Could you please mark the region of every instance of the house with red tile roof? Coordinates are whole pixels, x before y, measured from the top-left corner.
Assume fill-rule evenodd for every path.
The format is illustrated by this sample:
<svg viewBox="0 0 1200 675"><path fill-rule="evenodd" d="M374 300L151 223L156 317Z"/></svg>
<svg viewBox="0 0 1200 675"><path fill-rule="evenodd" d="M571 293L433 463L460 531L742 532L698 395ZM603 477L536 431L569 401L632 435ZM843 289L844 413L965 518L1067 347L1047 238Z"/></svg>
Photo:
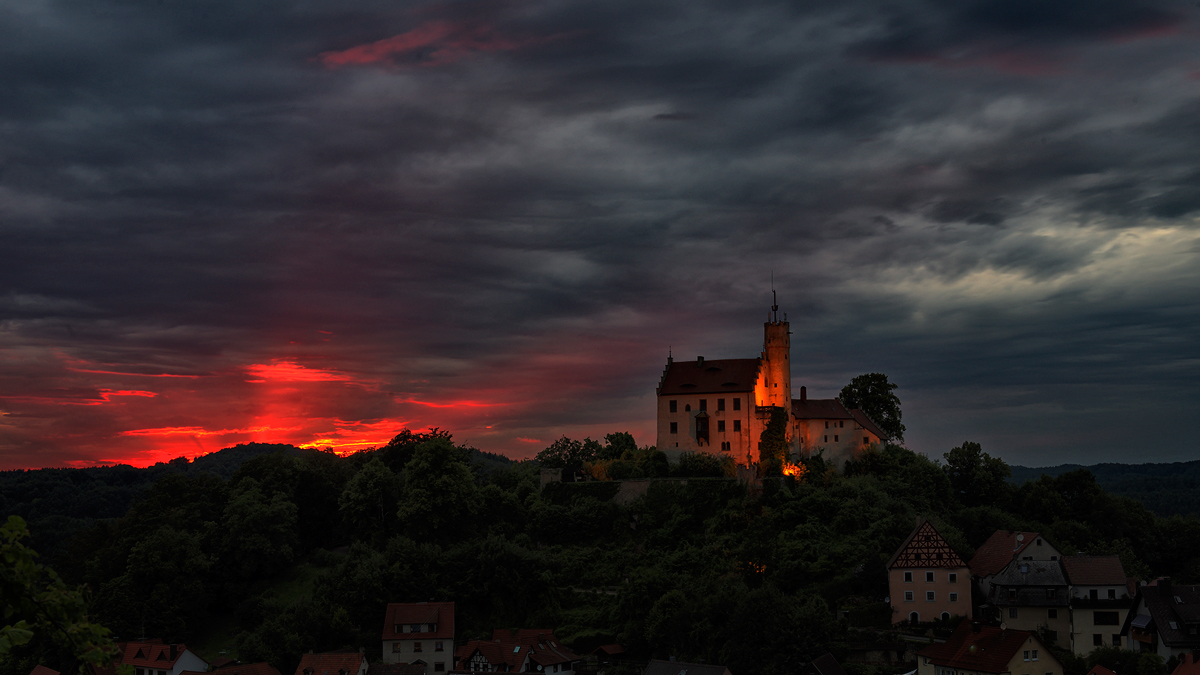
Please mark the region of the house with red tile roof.
<svg viewBox="0 0 1200 675"><path fill-rule="evenodd" d="M121 653L120 658L110 666L93 669L97 675L115 675L117 665L127 665L132 667L135 675L181 675L185 671L207 672L209 666L207 662L192 652L183 644L165 644L160 640L136 642L117 642L116 646Z"/></svg>
<svg viewBox="0 0 1200 675"><path fill-rule="evenodd" d="M551 629L522 629L515 631L504 629L494 629L492 640L472 640L455 650L454 672L535 672L550 675L559 674L573 675L575 669L581 662L581 657L562 644Z"/></svg>
<svg viewBox="0 0 1200 675"><path fill-rule="evenodd" d="M928 519L922 519L887 563L890 597L893 613L892 624L929 622L954 616L969 616L971 593L969 569L964 561L950 546Z"/></svg>
<svg viewBox="0 0 1200 675"><path fill-rule="evenodd" d="M1088 671L1087 675L1116 675L1115 671L1113 671L1098 664Z"/></svg>
<svg viewBox="0 0 1200 675"><path fill-rule="evenodd" d="M316 654L310 651L302 656L301 660L296 669L295 675L368 675L368 663L363 653L358 651L331 652Z"/></svg>
<svg viewBox="0 0 1200 675"><path fill-rule="evenodd" d="M279 671L273 666L266 662L261 662L245 664L239 663L236 660L225 658L226 664L210 672L192 671L185 671L179 675L281 675Z"/></svg>
<svg viewBox="0 0 1200 675"><path fill-rule="evenodd" d="M1121 628L1125 623L1134 601L1129 591L1128 580L1118 555L1098 556L1072 555L1063 557L1061 561L1071 587L1072 637L1072 649L1076 654L1085 655L1100 646L1128 647L1127 638L1122 637Z"/></svg>
<svg viewBox="0 0 1200 675"><path fill-rule="evenodd" d="M964 620L945 643L929 645L918 652L918 675L1063 675L1062 665L1038 638L1035 634L1027 631L1007 630Z"/></svg>
<svg viewBox="0 0 1200 675"><path fill-rule="evenodd" d="M60 675L60 672L39 664L34 667L31 671L29 675Z"/></svg>
<svg viewBox="0 0 1200 675"><path fill-rule="evenodd" d="M1046 539L1036 532L1027 532L998 530L978 548L968 564L972 577L979 586L982 597L987 598L992 596L991 580L1015 560L1032 561L1058 561L1062 556L1061 552L1049 543Z"/></svg>
<svg viewBox="0 0 1200 675"><path fill-rule="evenodd" d="M1059 561L1015 560L993 577L990 607L996 613L991 617L1003 627L1015 630L1036 631L1053 646L1069 647L1072 626L1069 603L1069 585Z"/></svg>
<svg viewBox="0 0 1200 675"><path fill-rule="evenodd" d="M425 672L440 673L452 668L455 631L455 606L453 602L419 602L415 603L391 603L387 605L382 631L383 653L383 662L390 664L418 664L426 667Z"/></svg>

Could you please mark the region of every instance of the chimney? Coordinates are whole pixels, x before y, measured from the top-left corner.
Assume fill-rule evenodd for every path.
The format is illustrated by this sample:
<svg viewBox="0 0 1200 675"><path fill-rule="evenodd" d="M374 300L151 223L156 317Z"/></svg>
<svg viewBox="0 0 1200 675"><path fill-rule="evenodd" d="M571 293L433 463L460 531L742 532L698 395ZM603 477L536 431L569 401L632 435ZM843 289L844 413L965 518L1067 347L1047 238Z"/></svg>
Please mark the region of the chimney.
<svg viewBox="0 0 1200 675"><path fill-rule="evenodd" d="M704 365L704 357L702 356L698 356L697 359L697 366L702 368Z"/></svg>
<svg viewBox="0 0 1200 675"><path fill-rule="evenodd" d="M800 401L805 403L806 399L806 388L805 386L801 386L800 391Z"/></svg>

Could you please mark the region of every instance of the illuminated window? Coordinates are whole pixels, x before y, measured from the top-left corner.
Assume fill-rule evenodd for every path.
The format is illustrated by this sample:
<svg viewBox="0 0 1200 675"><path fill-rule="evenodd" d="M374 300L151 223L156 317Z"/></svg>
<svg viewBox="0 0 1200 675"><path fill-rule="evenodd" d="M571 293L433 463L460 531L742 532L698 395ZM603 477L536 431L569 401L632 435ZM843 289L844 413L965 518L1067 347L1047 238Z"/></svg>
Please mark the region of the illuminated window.
<svg viewBox="0 0 1200 675"><path fill-rule="evenodd" d="M741 409L740 402L740 398L734 398L733 401L733 410L737 411Z"/></svg>
<svg viewBox="0 0 1200 675"><path fill-rule="evenodd" d="M676 422L671 422L670 425L670 433L673 434L677 434L678 432L678 423Z"/></svg>
<svg viewBox="0 0 1200 675"><path fill-rule="evenodd" d="M725 411L725 399L720 397L717 401L717 411Z"/></svg>
<svg viewBox="0 0 1200 675"><path fill-rule="evenodd" d="M741 430L741 421L739 420L734 420L733 424L733 428L734 432L740 432ZM735 401L737 400L736 398Z"/></svg>
<svg viewBox="0 0 1200 675"><path fill-rule="evenodd" d="M669 400L669 412L676 413L678 408L677 404L677 400Z"/></svg>
<svg viewBox="0 0 1200 675"><path fill-rule="evenodd" d="M928 570L925 574L925 581L928 582L934 582L934 572Z"/></svg>
<svg viewBox="0 0 1200 675"><path fill-rule="evenodd" d="M904 572L904 581L907 582L912 582L913 580L913 573L911 572Z"/></svg>
<svg viewBox="0 0 1200 675"><path fill-rule="evenodd" d="M718 426L717 431L720 432L725 432L725 420L718 420L717 424Z"/></svg>
<svg viewBox="0 0 1200 675"><path fill-rule="evenodd" d="M704 411L708 410L707 409L707 399L700 399L699 406L699 410Z"/></svg>

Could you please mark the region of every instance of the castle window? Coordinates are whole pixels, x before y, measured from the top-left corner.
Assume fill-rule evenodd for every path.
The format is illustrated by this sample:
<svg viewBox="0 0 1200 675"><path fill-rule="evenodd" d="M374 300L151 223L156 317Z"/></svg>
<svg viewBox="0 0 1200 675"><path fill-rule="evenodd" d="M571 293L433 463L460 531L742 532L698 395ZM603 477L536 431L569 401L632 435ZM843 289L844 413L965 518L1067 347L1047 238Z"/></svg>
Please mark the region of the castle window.
<svg viewBox="0 0 1200 675"><path fill-rule="evenodd" d="M670 425L670 433L673 434L677 434L678 432L678 423L676 422L671 422Z"/></svg>
<svg viewBox="0 0 1200 675"><path fill-rule="evenodd" d="M829 438L827 435L823 437L823 442L825 442L827 443L829 439Z"/></svg>
<svg viewBox="0 0 1200 675"><path fill-rule="evenodd" d="M725 420L718 420L717 425L717 431L722 433L725 432Z"/></svg>
<svg viewBox="0 0 1200 675"><path fill-rule="evenodd" d="M734 426L733 428L734 432L740 432L741 430L741 420L734 420L733 424ZM739 399L735 399L735 404L736 402Z"/></svg>
<svg viewBox="0 0 1200 675"><path fill-rule="evenodd" d="M844 428L844 421L839 421L838 426L840 428Z"/></svg>
<svg viewBox="0 0 1200 675"><path fill-rule="evenodd" d="M737 411L741 409L740 402L740 398L734 398L733 401L733 410Z"/></svg>
<svg viewBox="0 0 1200 675"><path fill-rule="evenodd" d="M677 413L677 400L669 400L669 412L673 413Z"/></svg>
<svg viewBox="0 0 1200 675"><path fill-rule="evenodd" d="M839 438L839 436L838 435L834 435L834 442L838 442Z"/></svg>
<svg viewBox="0 0 1200 675"><path fill-rule="evenodd" d="M700 399L699 408L699 410L704 411L708 410L707 409L707 399Z"/></svg>
<svg viewBox="0 0 1200 675"><path fill-rule="evenodd" d="M685 412L690 412L691 410L691 408L690 404L685 404Z"/></svg>
<svg viewBox="0 0 1200 675"><path fill-rule="evenodd" d="M717 411L725 411L725 399L720 397L717 401Z"/></svg>
<svg viewBox="0 0 1200 675"><path fill-rule="evenodd" d="M829 427L829 421L825 421L825 428L828 429Z"/></svg>

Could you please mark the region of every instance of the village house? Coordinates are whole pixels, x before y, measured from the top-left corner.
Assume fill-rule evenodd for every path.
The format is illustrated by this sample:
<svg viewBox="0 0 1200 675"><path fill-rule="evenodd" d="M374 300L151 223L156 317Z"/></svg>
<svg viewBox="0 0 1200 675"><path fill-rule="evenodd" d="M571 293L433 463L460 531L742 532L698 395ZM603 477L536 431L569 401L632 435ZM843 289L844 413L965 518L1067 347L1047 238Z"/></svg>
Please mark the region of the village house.
<svg viewBox="0 0 1200 675"><path fill-rule="evenodd" d="M1032 561L1056 561L1063 557L1061 553L1038 533L1033 532L1007 531L997 530L976 551L968 564L974 581L980 591L980 598L991 598L992 579L1015 560Z"/></svg>
<svg viewBox="0 0 1200 675"><path fill-rule="evenodd" d="M281 675L277 668L266 662L260 662L245 664L234 662L230 663L231 659L226 659L227 664L206 673L203 671L185 671L180 675Z"/></svg>
<svg viewBox="0 0 1200 675"><path fill-rule="evenodd" d="M303 655L295 671L295 675L368 675L368 662L361 650L359 651L331 652L316 654L311 651Z"/></svg>
<svg viewBox="0 0 1200 675"><path fill-rule="evenodd" d="M1132 640L1129 644L1137 650L1156 653L1165 660L1173 656L1179 657L1188 652L1200 650L1200 586L1190 585L1176 585L1164 578L1153 584L1140 587L1134 599L1132 608L1121 630L1121 635Z"/></svg>
<svg viewBox="0 0 1200 675"><path fill-rule="evenodd" d="M1052 645L1057 644L1065 646L1071 635L1071 623L1067 580L1058 561L1014 560L993 578L991 586L992 593L991 604L998 614L994 618L1003 626L1010 629L1037 632Z"/></svg>
<svg viewBox="0 0 1200 675"><path fill-rule="evenodd" d="M1070 599L1072 618L1072 651L1083 656L1099 646L1128 647L1121 632L1133 603L1129 580L1117 555L1098 556L1072 555L1061 558L1067 579L1071 586Z"/></svg>
<svg viewBox="0 0 1200 675"><path fill-rule="evenodd" d="M516 631L505 629L495 629L492 640L472 640L457 648L454 655L454 672L530 672L573 675L582 658L562 644L551 629L523 629Z"/></svg>
<svg viewBox="0 0 1200 675"><path fill-rule="evenodd" d="M1063 666L1033 632L1002 629L964 620L945 643L929 645L918 652L918 675L1063 675Z"/></svg>
<svg viewBox="0 0 1200 675"><path fill-rule="evenodd" d="M455 607L453 602L420 602L416 603L391 603L387 605L382 632L382 662L389 664L417 664L428 667L423 672L440 673L452 668L455 630Z"/></svg>
<svg viewBox="0 0 1200 675"><path fill-rule="evenodd" d="M121 653L118 661L109 666L95 669L96 675L115 675L117 665L131 666L135 675L181 675L185 671L208 671L209 663L198 656L182 644L165 644L160 640L135 642L119 642L115 645Z"/></svg>
<svg viewBox="0 0 1200 675"><path fill-rule="evenodd" d="M676 361L669 355L657 389L657 448L672 455L695 452L732 456L739 464L749 466L757 461L761 434L769 422L774 409L784 409L788 418L786 435L790 452L806 455L823 450L825 459L839 467L872 444L886 440L886 435L860 410L847 410L837 399L808 399L806 388L801 386L799 399L792 399L790 355L790 325L786 319L779 320L778 304L772 306L764 327L764 346L759 358Z"/></svg>
<svg viewBox="0 0 1200 675"><path fill-rule="evenodd" d="M922 519L887 563L890 599L893 610L892 624L908 622L912 624L968 615L970 608L970 574L966 564L937 531L929 520Z"/></svg>

